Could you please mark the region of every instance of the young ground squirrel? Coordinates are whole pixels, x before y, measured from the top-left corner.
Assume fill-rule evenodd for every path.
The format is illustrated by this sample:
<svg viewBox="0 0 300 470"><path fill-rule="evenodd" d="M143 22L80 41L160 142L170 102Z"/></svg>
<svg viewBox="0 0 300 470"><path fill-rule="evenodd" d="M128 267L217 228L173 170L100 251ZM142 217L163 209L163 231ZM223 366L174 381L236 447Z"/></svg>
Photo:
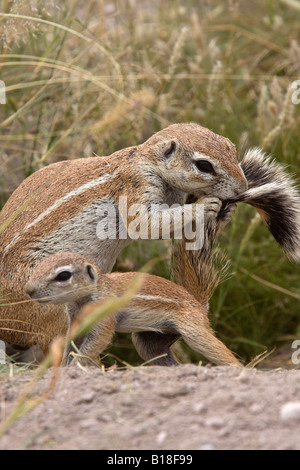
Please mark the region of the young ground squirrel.
<svg viewBox="0 0 300 470"><path fill-rule="evenodd" d="M223 200L233 198L247 189L247 181L237 161L235 147L230 141L197 124L175 124L151 136L144 144L118 151L110 156L64 161L52 164L38 171L25 180L9 199L0 214L0 225L10 222L0 236L0 298L6 303L0 307L0 338L12 344L28 347L37 344L46 352L52 338L67 331L67 318L61 305L41 305L29 303L7 305L9 301L21 301L27 298L24 287L36 265L49 255L61 252L76 252L91 259L100 269L102 273L110 272L120 251L131 241L130 234L124 239L118 238L120 214L117 219L117 237L102 239L97 238L97 226L99 222L99 206L110 204L119 209L118 202L125 195L129 207L137 203L149 207L154 204L180 204L180 207L166 209L156 208L158 229L162 232L161 221L163 213L168 212L171 218L171 239L173 234L175 216L182 215L186 194L192 194L197 198L207 195ZM23 205L23 211L17 212Z"/></svg>
<svg viewBox="0 0 300 470"><path fill-rule="evenodd" d="M93 359L108 346L115 331L127 333L139 333L148 335L145 349L140 341L136 344L138 353L146 361L153 360L150 364L163 365L175 365L177 362L169 348L180 336L194 350L200 353L214 363L220 365L241 366L241 364L221 341L217 339L210 326L208 316L209 300L221 274L216 268L212 251L212 245L217 229L217 210L207 215L205 233L205 242L201 250L194 251L193 266L190 262L189 251L184 250L182 240L178 252L177 269L183 277L189 280L189 288L196 293L196 297L182 287L170 281L150 274L122 273L102 274L96 265L80 254L66 253L57 253L46 258L36 266L26 287L27 293L42 304L53 303L61 303L66 304L71 326L81 315L86 315L106 298L121 296L135 275L142 275L142 286L124 309L99 321L84 338L79 338L80 352L85 356ZM68 353L65 353L65 362L67 362ZM166 356L153 359L163 354ZM134 344L136 336L133 337Z"/></svg>

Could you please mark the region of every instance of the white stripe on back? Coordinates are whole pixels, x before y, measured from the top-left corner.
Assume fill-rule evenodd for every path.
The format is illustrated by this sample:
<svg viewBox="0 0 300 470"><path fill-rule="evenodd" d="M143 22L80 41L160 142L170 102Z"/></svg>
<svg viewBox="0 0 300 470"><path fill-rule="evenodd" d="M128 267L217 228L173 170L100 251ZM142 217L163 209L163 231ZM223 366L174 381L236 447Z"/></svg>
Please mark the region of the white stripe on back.
<svg viewBox="0 0 300 470"><path fill-rule="evenodd" d="M32 222L25 227L23 231L27 231L37 224L52 212L62 205L63 203L76 196L96 186L104 183L115 176L115 172L111 174L106 174L94 180L88 182L74 190L68 193L60 199L59 199L51 206L42 213ZM20 234L17 234L12 240L5 248L4 250L5 254L17 241L20 237Z"/></svg>
<svg viewBox="0 0 300 470"><path fill-rule="evenodd" d="M159 296L155 296L148 295L138 294L134 296L135 299L150 300L157 300L169 303L178 304L178 301L177 301L173 299L163 297Z"/></svg>

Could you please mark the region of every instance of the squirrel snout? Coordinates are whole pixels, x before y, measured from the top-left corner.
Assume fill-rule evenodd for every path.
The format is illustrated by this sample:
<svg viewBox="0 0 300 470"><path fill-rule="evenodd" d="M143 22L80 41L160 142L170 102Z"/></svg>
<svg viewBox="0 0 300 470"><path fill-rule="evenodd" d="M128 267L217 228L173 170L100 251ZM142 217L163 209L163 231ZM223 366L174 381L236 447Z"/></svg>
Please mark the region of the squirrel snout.
<svg viewBox="0 0 300 470"><path fill-rule="evenodd" d="M25 286L25 292L31 297L33 297L36 291L35 287L30 283L27 283Z"/></svg>

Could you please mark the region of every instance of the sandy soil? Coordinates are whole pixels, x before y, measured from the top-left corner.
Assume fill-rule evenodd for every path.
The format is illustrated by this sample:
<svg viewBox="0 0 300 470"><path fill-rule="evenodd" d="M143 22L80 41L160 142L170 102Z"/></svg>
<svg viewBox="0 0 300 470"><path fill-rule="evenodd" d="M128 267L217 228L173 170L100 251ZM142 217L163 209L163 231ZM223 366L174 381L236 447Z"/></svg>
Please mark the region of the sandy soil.
<svg viewBox="0 0 300 470"><path fill-rule="evenodd" d="M300 449L300 370L282 370L262 371L254 369L236 370L232 368L182 365L177 367L168 368L151 366L101 372L101 369L73 367L61 370L58 384L52 396L17 421L0 441L0 449L102 449L117 450L166 449L170 450L215 449ZM0 395L1 417L7 416L12 404L31 377L31 373L24 373L2 380ZM49 370L39 383L37 392L47 389L52 372Z"/></svg>

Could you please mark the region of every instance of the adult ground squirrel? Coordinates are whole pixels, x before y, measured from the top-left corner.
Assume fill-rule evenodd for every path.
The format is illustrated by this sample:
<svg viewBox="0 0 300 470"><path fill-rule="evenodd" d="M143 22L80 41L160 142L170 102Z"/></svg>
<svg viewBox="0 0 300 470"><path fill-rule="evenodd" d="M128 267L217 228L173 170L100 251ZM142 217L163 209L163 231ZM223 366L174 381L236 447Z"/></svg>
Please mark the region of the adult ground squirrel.
<svg viewBox="0 0 300 470"><path fill-rule="evenodd" d="M229 350L214 334L210 326L208 316L209 300L220 276L220 271L216 269L212 252L212 245L217 229L217 210L207 214L204 246L195 252L192 265L187 249L178 249L177 269L181 276L189 280L189 289L196 293L196 297L184 288L165 279L152 275L139 273L143 277L141 287L127 306L122 310L99 321L84 338L79 338L80 352L86 357L94 359L108 346L115 331L127 333L155 334L150 342L148 335L146 347L140 341L136 344L138 352L143 359L157 365L175 365L177 362L169 348L180 336L194 350L200 353L214 363L220 365L241 366L241 364ZM138 273L123 273L102 274L96 265L82 255L70 253L57 253L44 259L33 271L32 276L26 287L27 294L44 305L48 303L65 303L72 326L79 316L87 314L106 298L121 296L128 284ZM164 354L164 357L154 358Z"/></svg>
<svg viewBox="0 0 300 470"><path fill-rule="evenodd" d="M120 251L131 241L129 236L125 239L118 238L119 217L117 217L117 238L99 239L96 234L99 221L99 207L109 203L118 209L120 197L127 196L128 207L138 203L146 206L179 203L181 207L165 209L156 208L157 224L161 224L162 215L168 211L172 223L177 215L182 215L182 205L188 192L197 198L205 195L214 196L222 200L231 198L246 190L247 182L237 160L235 147L230 141L197 124L175 124L151 136L144 144L118 151L110 156L64 161L52 164L38 171L25 180L9 199L0 214L0 226L10 220L10 223L0 236L0 298L4 299L5 305L0 306L0 338L10 343L28 347L38 344L45 352L53 337L66 331L67 319L61 306L41 306L30 303L9 306L7 300L22 301L26 296L24 288L35 266L47 256L60 252L76 252L91 259L100 269L102 273L110 272ZM16 212L31 198L32 202L19 213Z"/></svg>

